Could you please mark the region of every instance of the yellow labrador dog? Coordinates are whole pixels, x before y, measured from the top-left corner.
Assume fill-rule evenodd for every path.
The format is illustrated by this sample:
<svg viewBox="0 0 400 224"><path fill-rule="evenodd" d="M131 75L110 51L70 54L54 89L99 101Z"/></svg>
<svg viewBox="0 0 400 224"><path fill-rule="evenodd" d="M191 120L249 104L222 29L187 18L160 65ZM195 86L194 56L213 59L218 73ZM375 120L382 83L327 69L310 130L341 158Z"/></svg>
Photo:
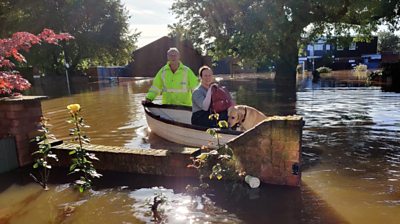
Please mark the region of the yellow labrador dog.
<svg viewBox="0 0 400 224"><path fill-rule="evenodd" d="M263 114L263 113L252 107L244 105L235 105L237 106L230 107L228 110L228 122L230 127L233 127L237 125L241 129L239 130L245 131L252 128L253 127L260 122L267 118L267 116Z"/></svg>

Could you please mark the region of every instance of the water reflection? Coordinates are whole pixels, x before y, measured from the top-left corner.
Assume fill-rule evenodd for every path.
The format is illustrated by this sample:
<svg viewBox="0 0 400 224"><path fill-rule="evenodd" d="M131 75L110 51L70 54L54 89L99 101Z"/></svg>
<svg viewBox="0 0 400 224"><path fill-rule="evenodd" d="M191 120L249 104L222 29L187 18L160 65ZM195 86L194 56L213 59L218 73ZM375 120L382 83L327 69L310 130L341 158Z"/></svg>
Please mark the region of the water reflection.
<svg viewBox="0 0 400 224"><path fill-rule="evenodd" d="M96 189L81 195L65 183L65 171L55 169L49 191L43 191L38 185L30 183L28 179L16 181L17 178L27 174L28 170L21 170L9 174L14 184L10 184L0 194L0 223L144 223L153 223L150 206L155 195L162 195L167 200L159 208L164 223L295 223L346 223L338 214L306 185L301 188L294 188L265 185L258 189L252 189L242 183L222 182L211 182L211 187L203 195L189 195L184 193L186 184L197 184L195 179L157 177L105 172L103 180L96 180ZM1 174L0 181L4 178Z"/></svg>
<svg viewBox="0 0 400 224"><path fill-rule="evenodd" d="M303 180L319 194L326 201L347 220L352 223L377 223L383 220L387 223L396 223L399 218L399 173L400 141L400 94L388 92L383 92L377 87L362 87L365 83L346 77L344 80L351 80L346 87L343 81L336 77L327 87L323 87L324 79L317 84L305 85L302 90L297 93L296 107L299 114L305 117L306 125L304 132L304 152L303 156L307 169L303 176ZM306 78L305 83L311 83Z"/></svg>
<svg viewBox="0 0 400 224"><path fill-rule="evenodd" d="M231 91L232 91L237 104L242 104L252 106L258 109L268 115L291 115L296 113L295 103L296 101L296 89L291 88L287 87L280 87L276 86L273 80L271 79L260 78L264 76L260 75L254 78L242 77L237 77L233 80L229 79L225 79L221 82Z"/></svg>
<svg viewBox="0 0 400 224"><path fill-rule="evenodd" d="M250 77L238 76L231 80L229 76L223 76L223 82L233 94L237 103L253 106L268 114L300 114L306 121L303 134L303 186L297 190L263 185L259 191L251 191L245 186L227 186L221 185L211 187L216 190L207 194L219 215L233 222L262 223L397 223L400 217L400 93L382 92L379 87L369 86L362 75L355 75L351 72L338 72L327 76L323 76L315 83L309 75L299 76L297 91L276 87L271 79L266 78L262 75ZM141 81L103 87L97 92L86 92L70 96L51 99L43 102L43 110L54 126L53 131L58 138L68 138L68 131L66 104L79 103L83 106L83 114L91 127L87 131L93 143L128 147L153 148L172 147L173 144L147 132L145 118L140 102L151 82ZM128 186L121 199L132 205L143 194L149 195L161 189L176 200L171 206L177 209L179 200L186 200L183 189L190 181L180 179L143 176L119 176L112 173L113 178L100 180L95 184L106 183L111 184L100 189L113 188L112 193L119 192L114 186ZM182 209L178 211L170 210L171 220L175 220L174 213L188 212L185 218L194 217L190 221L202 223L208 215L214 218L215 214L202 211L198 217L197 209ZM4 190L14 182L9 177L1 179L0 189ZM148 221L152 217L142 217L140 221ZM0 204L0 214L2 209L7 204ZM205 200L196 203L200 207ZM138 205L145 207L143 200ZM0 200L5 196L1 193ZM161 188L153 189L156 185Z"/></svg>
<svg viewBox="0 0 400 224"><path fill-rule="evenodd" d="M51 123L54 127L52 130L56 137L62 139L69 139L68 132L69 124L64 121L69 117L65 106L72 103L78 103L82 105L82 114L90 128L86 129L87 135L91 137L93 143L118 146L145 147L150 147L142 141L144 135L146 135L144 128L146 124L141 102L151 82L152 81L138 81L130 83L123 83L118 86L105 88L100 91L77 94L67 97L56 98L44 101L42 105L45 116L49 118Z"/></svg>

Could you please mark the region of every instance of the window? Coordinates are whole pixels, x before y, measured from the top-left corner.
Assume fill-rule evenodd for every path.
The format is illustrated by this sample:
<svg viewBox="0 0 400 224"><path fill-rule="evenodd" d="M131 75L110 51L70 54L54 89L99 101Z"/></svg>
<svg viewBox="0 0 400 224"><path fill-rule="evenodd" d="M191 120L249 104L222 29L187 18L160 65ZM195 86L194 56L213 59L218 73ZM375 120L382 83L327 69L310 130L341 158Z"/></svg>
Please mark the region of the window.
<svg viewBox="0 0 400 224"><path fill-rule="evenodd" d="M323 44L314 44L314 50L317 51L322 51L323 49Z"/></svg>
<svg viewBox="0 0 400 224"><path fill-rule="evenodd" d="M342 51L344 49L343 46L338 44L337 47L337 51Z"/></svg>
<svg viewBox="0 0 400 224"><path fill-rule="evenodd" d="M356 50L356 43L352 42L349 46L349 50Z"/></svg>
<svg viewBox="0 0 400 224"><path fill-rule="evenodd" d="M330 51L330 45L328 43L326 46L326 51Z"/></svg>

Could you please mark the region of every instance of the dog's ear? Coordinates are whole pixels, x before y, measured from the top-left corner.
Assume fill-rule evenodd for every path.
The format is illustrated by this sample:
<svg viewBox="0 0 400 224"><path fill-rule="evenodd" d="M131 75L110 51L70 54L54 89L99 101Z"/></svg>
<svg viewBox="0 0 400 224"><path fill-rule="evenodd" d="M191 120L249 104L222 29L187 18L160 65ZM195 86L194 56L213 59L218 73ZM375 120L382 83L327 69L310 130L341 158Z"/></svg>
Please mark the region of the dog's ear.
<svg viewBox="0 0 400 224"><path fill-rule="evenodd" d="M234 109L234 106L230 106L227 111L228 115L230 115L232 110Z"/></svg>
<svg viewBox="0 0 400 224"><path fill-rule="evenodd" d="M243 119L245 114L244 108L240 107L237 108L238 114L237 112L238 116L238 120L240 123Z"/></svg>

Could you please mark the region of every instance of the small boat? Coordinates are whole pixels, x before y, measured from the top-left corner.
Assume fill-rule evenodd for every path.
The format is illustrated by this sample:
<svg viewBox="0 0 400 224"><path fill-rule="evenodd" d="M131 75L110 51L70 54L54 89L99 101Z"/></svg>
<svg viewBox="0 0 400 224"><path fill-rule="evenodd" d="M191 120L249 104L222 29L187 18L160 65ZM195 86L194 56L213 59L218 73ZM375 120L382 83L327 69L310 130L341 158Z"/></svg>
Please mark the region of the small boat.
<svg viewBox="0 0 400 224"><path fill-rule="evenodd" d="M192 111L191 107L186 106L168 105L162 105L150 103L143 104L148 125L151 131L157 135L169 141L184 145L196 147L209 146L207 147L215 148L218 144L217 139L206 132L208 128L191 124L191 119ZM243 133L244 132L227 129L216 130L219 135L219 142L221 145Z"/></svg>

